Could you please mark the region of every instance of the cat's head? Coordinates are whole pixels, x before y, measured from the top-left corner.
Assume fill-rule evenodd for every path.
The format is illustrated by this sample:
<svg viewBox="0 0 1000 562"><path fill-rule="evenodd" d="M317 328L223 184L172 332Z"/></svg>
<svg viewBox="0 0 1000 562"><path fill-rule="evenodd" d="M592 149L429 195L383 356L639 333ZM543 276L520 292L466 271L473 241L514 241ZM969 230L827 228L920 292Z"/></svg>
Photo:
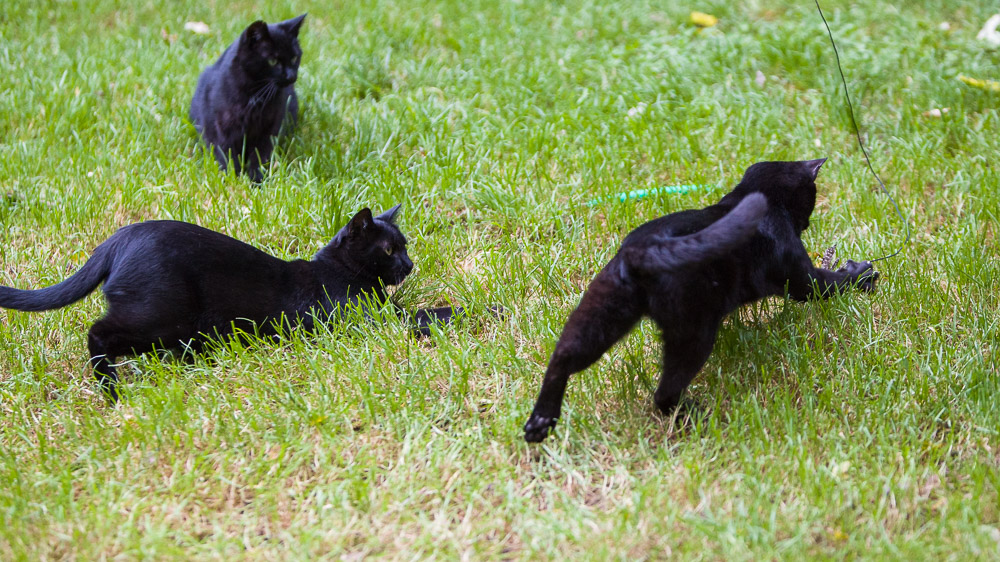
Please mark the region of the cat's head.
<svg viewBox="0 0 1000 562"><path fill-rule="evenodd" d="M340 230L330 243L316 256L318 260L335 252L340 262L350 268L355 273L361 274L372 280L380 279L385 286L399 284L413 270L413 264L406 251L406 239L394 221L400 208L398 204L380 215L374 216L369 208L363 208Z"/></svg>
<svg viewBox="0 0 1000 562"><path fill-rule="evenodd" d="M800 232L808 228L810 216L815 207L817 191L815 181L820 169L826 158L806 161L782 161L760 162L751 165L745 172L743 178L735 191L747 193L754 192L762 192L767 198L769 205L786 209Z"/></svg>
<svg viewBox="0 0 1000 562"><path fill-rule="evenodd" d="M240 37L238 55L240 65L253 82L271 82L282 88L296 82L301 55L301 49L298 42L298 34L306 13L295 18L269 25L259 20L249 25Z"/></svg>

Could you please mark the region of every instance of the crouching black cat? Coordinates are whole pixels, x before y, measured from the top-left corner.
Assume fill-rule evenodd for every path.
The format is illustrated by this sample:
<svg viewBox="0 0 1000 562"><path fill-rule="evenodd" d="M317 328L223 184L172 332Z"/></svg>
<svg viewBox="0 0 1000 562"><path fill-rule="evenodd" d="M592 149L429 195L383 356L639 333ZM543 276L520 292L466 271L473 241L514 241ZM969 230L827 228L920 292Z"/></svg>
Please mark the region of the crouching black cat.
<svg viewBox="0 0 1000 562"><path fill-rule="evenodd" d="M90 258L73 276L54 286L26 291L0 285L0 307L33 312L63 307L84 298L101 283L108 305L107 314L89 329L88 346L95 377L112 400L118 399L116 371L113 362L117 356L146 353L157 347L188 346L197 353L207 339L225 337L235 330L273 336L283 329L298 326L311 330L316 320L331 320L339 308L348 303L363 305L371 300L385 302L385 287L401 283L414 267L406 251L406 240L394 222L398 206L374 218L367 207L356 214L311 261L298 260L287 262L230 237L189 223L173 221L149 221L125 226L97 247ZM414 329L426 335L434 322L446 323L462 309L445 307L418 311L413 315Z"/></svg>
<svg viewBox="0 0 1000 562"><path fill-rule="evenodd" d="M739 184L719 202L703 209L680 211L646 223L628 234L617 254L593 280L565 326L547 368L538 399L524 429L527 442L542 441L556 424L569 376L593 364L644 316L652 317L663 333L662 375L654 395L655 404L665 414L677 406L682 393L709 357L724 316L741 306L768 296L788 294L793 299L825 298L855 286L865 291L873 291L878 275L870 262L849 262L837 272L814 267L799 237L808 226L816 198L815 179L825 159L799 162L759 162L748 168Z"/></svg>
<svg viewBox="0 0 1000 562"><path fill-rule="evenodd" d="M206 68L199 78L189 113L190 119L211 149L223 170L231 157L238 174L242 169L253 182L263 181L262 164L266 164L272 154L275 136L293 129L298 115L298 101L294 88L301 56L298 35L304 15L272 25L257 21L251 24L214 64Z"/></svg>

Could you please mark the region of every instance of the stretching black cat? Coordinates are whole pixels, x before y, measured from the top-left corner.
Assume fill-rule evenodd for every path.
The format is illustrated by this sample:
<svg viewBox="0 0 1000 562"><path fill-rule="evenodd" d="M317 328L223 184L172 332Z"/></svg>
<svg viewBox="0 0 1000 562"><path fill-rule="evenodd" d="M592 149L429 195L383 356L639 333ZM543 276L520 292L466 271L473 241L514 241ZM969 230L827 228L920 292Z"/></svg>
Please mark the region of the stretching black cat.
<svg viewBox="0 0 1000 562"><path fill-rule="evenodd" d="M56 285L38 290L20 290L0 285L0 307L36 312L62 307L81 299L102 283L109 311L89 329L88 345L95 376L112 400L117 400L117 377L113 361L118 356L143 353L158 347L185 345L197 353L206 339L227 336L236 330L263 335L275 335L280 329L298 326L311 329L315 319L328 320L346 303L364 304L368 298L383 302L386 286L399 284L414 267L407 254L405 238L393 221L400 205L376 217L365 207L310 261L299 260L286 262L228 236L188 223L172 221L149 221L125 226L97 247L91 257L72 277ZM446 323L461 310L446 307L417 311L413 319L419 332L427 333L432 322Z"/></svg>
<svg viewBox="0 0 1000 562"><path fill-rule="evenodd" d="M253 182L263 181L261 166L269 160L273 150L275 138L282 132L290 132L297 120L298 100L294 89L301 53L297 37L304 15L272 25L259 21L252 23L212 66L207 67L200 76L190 109L190 119L204 139L211 147L222 169L226 168L228 160L232 159L238 174L242 169Z"/></svg>
<svg viewBox="0 0 1000 562"><path fill-rule="evenodd" d="M591 282L577 309L570 315L548 365L537 402L524 428L526 441L541 442L556 424L569 376L593 364L644 316L650 316L662 330L663 352L661 379L653 397L656 405L665 414L677 406L682 393L709 357L720 325L725 316L742 305L770 296L787 294L794 299L825 298L856 285L867 292L873 290L878 275L870 262L847 262L844 268L834 271L814 267L799 237L809 224L816 197L815 179L824 159L800 162L759 162L747 169L740 183L717 203L703 209L677 212L646 223L628 234L617 254Z"/></svg>

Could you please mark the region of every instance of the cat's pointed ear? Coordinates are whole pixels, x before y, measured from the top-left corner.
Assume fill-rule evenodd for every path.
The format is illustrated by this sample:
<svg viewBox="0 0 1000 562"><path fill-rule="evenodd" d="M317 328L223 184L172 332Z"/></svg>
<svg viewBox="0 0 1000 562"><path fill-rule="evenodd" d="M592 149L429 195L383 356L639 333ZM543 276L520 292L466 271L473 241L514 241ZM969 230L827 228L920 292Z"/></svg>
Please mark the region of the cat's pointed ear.
<svg viewBox="0 0 1000 562"><path fill-rule="evenodd" d="M391 223L395 223L395 218L399 211L401 204L396 204L395 206L379 215L377 219L385 221Z"/></svg>
<svg viewBox="0 0 1000 562"><path fill-rule="evenodd" d="M815 181L818 175L820 168L827 158L822 158L803 162L811 178Z"/></svg>
<svg viewBox="0 0 1000 562"><path fill-rule="evenodd" d="M373 216L369 208L365 207L357 213L349 222L346 228L349 234L353 236L363 232L370 228L374 222Z"/></svg>
<svg viewBox="0 0 1000 562"><path fill-rule="evenodd" d="M247 27L243 35L245 43L249 46L255 45L263 41L270 40L270 35L267 24L261 20L257 20Z"/></svg>
<svg viewBox="0 0 1000 562"><path fill-rule="evenodd" d="M299 16L288 20L286 20L276 24L284 31L294 37L298 37L299 30L307 14L303 14Z"/></svg>
<svg viewBox="0 0 1000 562"><path fill-rule="evenodd" d="M336 248L341 246L346 239L357 235L364 232L372 226L374 222L371 212L369 208L363 208L335 235L329 246Z"/></svg>

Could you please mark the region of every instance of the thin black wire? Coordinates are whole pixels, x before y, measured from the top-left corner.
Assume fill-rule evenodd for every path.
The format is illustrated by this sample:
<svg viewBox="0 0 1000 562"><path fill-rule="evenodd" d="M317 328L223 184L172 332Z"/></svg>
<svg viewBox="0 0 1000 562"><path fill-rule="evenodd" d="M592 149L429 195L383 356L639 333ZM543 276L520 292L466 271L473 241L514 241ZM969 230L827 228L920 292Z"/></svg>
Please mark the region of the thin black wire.
<svg viewBox="0 0 1000 562"><path fill-rule="evenodd" d="M905 240L900 245L892 254L880 257L870 261L875 262L897 256L910 241L910 230L908 221L904 218L899 206L896 201L872 166L870 157L862 140L857 122L855 118L854 111L845 76L841 65L840 56L829 25L821 8L818 0L813 0L827 30L836 58L837 65L843 85L851 122L859 145L863 153L869 169L878 182L882 190L892 203L895 208L897 214L904 225L906 234Z"/></svg>

